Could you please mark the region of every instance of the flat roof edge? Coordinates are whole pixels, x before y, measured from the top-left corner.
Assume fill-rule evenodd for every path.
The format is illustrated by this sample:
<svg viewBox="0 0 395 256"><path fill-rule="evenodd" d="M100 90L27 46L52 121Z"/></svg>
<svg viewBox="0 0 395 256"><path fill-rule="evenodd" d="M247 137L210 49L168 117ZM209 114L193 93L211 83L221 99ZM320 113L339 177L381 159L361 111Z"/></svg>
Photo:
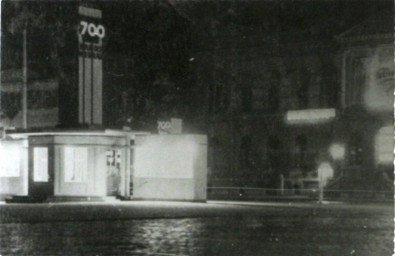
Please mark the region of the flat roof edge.
<svg viewBox="0 0 395 256"><path fill-rule="evenodd" d="M34 136L93 136L112 137L124 137L124 135L118 134L114 134L87 132L38 132L36 133L17 133L7 134L7 136L9 136L14 139L26 138Z"/></svg>

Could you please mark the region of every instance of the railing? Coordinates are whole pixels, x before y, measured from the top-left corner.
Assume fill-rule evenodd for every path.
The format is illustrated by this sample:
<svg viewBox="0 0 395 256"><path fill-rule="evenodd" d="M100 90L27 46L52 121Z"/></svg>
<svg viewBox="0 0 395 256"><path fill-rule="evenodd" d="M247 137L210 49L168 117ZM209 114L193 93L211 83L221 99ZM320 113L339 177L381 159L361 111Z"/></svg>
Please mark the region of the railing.
<svg viewBox="0 0 395 256"><path fill-rule="evenodd" d="M251 200L255 201L276 200L319 200L319 188L301 189L280 189L266 188L244 187L208 187L207 194L209 200ZM361 190L324 190L324 200L342 200L346 201L350 200L363 201L391 201L394 199L394 195L393 191L383 191Z"/></svg>

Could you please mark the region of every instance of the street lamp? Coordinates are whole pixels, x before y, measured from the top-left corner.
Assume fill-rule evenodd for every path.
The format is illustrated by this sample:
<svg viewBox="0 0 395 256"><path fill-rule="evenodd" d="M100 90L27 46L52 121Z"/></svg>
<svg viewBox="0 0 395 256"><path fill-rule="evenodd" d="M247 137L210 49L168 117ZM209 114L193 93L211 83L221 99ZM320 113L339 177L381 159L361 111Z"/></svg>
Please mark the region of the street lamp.
<svg viewBox="0 0 395 256"><path fill-rule="evenodd" d="M329 151L330 154L334 160L340 160L344 159L345 153L345 148L343 144L341 144L335 143L330 146Z"/></svg>
<svg viewBox="0 0 395 256"><path fill-rule="evenodd" d="M333 177L333 169L331 165L327 162L323 162L319 165L318 169L319 185L319 202L321 203L323 202L324 194L324 187L329 179Z"/></svg>

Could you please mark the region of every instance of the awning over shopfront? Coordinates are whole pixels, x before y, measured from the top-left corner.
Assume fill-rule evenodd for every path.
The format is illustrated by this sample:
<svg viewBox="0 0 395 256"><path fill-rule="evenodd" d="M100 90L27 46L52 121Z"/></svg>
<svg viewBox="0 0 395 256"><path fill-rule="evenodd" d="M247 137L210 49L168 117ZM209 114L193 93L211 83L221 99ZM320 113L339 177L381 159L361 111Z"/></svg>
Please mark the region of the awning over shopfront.
<svg viewBox="0 0 395 256"><path fill-rule="evenodd" d="M321 123L325 122L330 121L336 116L336 112L334 108L329 108L327 109L314 109L296 110L292 110L287 112L286 117L286 122L289 124L308 124Z"/></svg>

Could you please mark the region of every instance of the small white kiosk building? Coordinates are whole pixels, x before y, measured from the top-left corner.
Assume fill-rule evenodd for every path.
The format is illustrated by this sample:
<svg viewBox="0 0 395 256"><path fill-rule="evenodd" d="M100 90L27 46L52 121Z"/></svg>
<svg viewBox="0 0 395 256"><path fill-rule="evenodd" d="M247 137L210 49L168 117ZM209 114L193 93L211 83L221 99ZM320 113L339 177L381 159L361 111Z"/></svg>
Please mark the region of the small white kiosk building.
<svg viewBox="0 0 395 256"><path fill-rule="evenodd" d="M96 198L117 197L127 199L136 199L206 201L207 153L207 140L205 135L164 134L154 135L148 133L112 130L92 132L47 132L12 134L8 139L1 141L1 151L9 154L3 154L0 163L1 172L0 183L0 194L4 196L15 196L40 197L50 201L63 199L72 200L79 200Z"/></svg>

